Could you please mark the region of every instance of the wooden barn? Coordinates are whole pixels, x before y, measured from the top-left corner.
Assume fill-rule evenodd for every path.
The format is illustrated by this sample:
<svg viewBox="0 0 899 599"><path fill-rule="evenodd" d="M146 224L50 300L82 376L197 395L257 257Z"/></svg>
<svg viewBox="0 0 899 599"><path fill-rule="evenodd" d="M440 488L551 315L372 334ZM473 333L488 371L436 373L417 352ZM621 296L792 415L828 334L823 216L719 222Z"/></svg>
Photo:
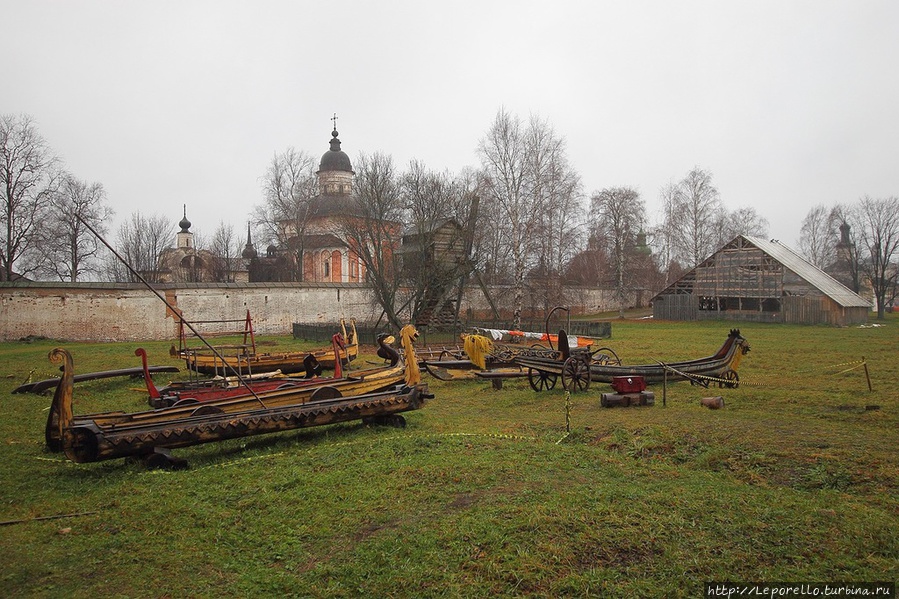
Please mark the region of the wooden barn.
<svg viewBox="0 0 899 599"><path fill-rule="evenodd" d="M654 318L672 320L701 320L714 319L813 324L849 325L867 322L872 304L867 301L781 243L742 235L737 237L658 294L652 300Z"/></svg>

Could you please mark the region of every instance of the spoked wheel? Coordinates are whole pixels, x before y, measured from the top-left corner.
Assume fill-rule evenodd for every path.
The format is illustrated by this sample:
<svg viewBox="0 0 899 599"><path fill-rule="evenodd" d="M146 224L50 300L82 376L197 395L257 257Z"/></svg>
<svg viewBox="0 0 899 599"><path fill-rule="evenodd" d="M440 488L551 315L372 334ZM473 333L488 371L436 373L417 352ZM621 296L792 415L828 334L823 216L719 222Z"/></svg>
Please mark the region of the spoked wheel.
<svg viewBox="0 0 899 599"><path fill-rule="evenodd" d="M538 392L545 390L550 390L555 387L557 379L557 375L547 372L528 368L528 380L532 389Z"/></svg>
<svg viewBox="0 0 899 599"><path fill-rule="evenodd" d="M204 405L197 408L191 412L191 416L211 415L216 414L221 414L225 412L219 407L214 405Z"/></svg>
<svg viewBox="0 0 899 599"><path fill-rule="evenodd" d="M739 376L737 372L733 370L728 370L722 374L720 378L725 380L719 381L719 388L737 388L739 385Z"/></svg>
<svg viewBox="0 0 899 599"><path fill-rule="evenodd" d="M611 348L603 347L592 353L592 361L600 365L621 365L621 360Z"/></svg>
<svg viewBox="0 0 899 599"><path fill-rule="evenodd" d="M579 392L588 389L590 382L590 374L588 365L583 360L576 358L568 358L563 364L561 376L563 388L567 391L572 392Z"/></svg>

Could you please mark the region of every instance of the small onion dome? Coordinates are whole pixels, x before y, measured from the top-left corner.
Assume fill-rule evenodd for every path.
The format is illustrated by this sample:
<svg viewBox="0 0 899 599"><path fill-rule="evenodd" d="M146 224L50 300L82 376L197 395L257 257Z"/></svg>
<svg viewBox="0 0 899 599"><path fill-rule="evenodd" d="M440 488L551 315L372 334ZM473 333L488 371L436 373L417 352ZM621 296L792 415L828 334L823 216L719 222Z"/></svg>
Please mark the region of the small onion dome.
<svg viewBox="0 0 899 599"><path fill-rule="evenodd" d="M187 219L186 214L186 204L184 207L184 215L179 224L182 233L187 233L192 223Z"/></svg>

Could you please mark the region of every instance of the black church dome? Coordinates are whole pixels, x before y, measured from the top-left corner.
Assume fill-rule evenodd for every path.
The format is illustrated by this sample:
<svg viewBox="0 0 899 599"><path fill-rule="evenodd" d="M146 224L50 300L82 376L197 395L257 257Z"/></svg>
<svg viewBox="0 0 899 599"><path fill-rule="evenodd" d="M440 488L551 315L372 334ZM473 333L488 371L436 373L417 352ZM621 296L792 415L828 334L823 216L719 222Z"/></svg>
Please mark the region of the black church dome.
<svg viewBox="0 0 899 599"><path fill-rule="evenodd" d="M343 171L353 173L349 156L344 152L340 150L341 143L339 139L337 130L332 130L332 138L330 142L330 149L322 155L318 172L339 171Z"/></svg>

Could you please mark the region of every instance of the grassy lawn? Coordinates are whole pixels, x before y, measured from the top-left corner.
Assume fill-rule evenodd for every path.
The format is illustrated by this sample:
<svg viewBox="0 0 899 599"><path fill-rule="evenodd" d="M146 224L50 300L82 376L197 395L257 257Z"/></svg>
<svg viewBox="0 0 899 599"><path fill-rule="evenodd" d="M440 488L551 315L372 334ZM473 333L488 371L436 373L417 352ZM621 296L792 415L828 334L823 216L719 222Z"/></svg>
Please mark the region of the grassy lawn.
<svg viewBox="0 0 899 599"><path fill-rule="evenodd" d="M700 597L707 581L897 581L899 571L899 319L893 314L882 326L839 328L740 323L739 327L753 348L741 363L739 389L703 389L681 382L668 387L665 407L657 386L655 407L601 408L602 383L570 398L570 432L566 433L565 392L560 388L536 394L525 380L508 381L498 392L484 381L429 382L435 397L421 410L406 414L406 430L348 423L174 450L191 464L187 471L153 471L123 460L77 465L43 449L43 430L51 395L10 394L21 381L56 376L46 353L58 344L73 352L77 373L136 366L135 344L85 344L42 341L0 344L0 521L21 521L0 526L0 594L9 597L248 597L253 596L370 597L491 596ZM679 323L614 320L612 339L604 340L627 364L695 358L714 353L735 323ZM146 392L133 380L111 379L75 385L75 412L146 409ZM168 356L168 343L145 343L152 364L179 364ZM708 395L723 395L725 409L707 410L698 401ZM274 340L278 349L304 347L287 337ZM874 392L869 392L861 357L866 359ZM356 364L376 361L373 353L361 356Z"/></svg>

